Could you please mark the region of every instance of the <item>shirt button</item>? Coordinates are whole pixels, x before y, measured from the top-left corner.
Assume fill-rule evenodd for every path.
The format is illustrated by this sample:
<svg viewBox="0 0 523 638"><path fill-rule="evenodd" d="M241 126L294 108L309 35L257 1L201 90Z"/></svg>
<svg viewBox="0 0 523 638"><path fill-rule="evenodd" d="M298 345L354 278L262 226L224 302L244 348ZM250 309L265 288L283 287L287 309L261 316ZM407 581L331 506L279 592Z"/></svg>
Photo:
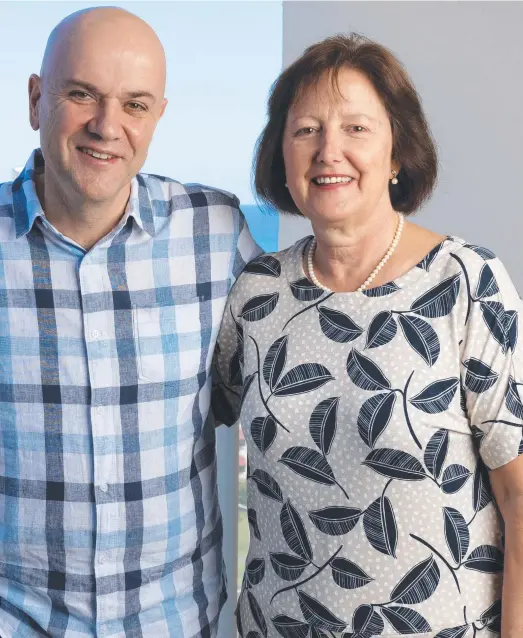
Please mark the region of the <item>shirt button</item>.
<svg viewBox="0 0 523 638"><path fill-rule="evenodd" d="M96 409L96 414L100 416L103 414L104 410L102 406L98 406Z"/></svg>
<svg viewBox="0 0 523 638"><path fill-rule="evenodd" d="M98 339L100 335L100 332L97 330L95 329L91 331L91 338L94 339Z"/></svg>
<svg viewBox="0 0 523 638"><path fill-rule="evenodd" d="M103 483L99 485L99 489L104 493L106 493L108 490L108 485L105 483Z"/></svg>

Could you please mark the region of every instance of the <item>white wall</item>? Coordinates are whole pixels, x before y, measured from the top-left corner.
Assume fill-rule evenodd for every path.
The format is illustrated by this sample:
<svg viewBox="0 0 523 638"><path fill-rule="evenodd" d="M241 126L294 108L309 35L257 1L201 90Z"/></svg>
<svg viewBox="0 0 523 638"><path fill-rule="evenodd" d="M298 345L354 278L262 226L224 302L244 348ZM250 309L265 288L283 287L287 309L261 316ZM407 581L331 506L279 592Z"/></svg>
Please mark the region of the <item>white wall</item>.
<svg viewBox="0 0 523 638"><path fill-rule="evenodd" d="M357 31L391 48L404 63L421 95L430 124L439 149L441 165L439 184L431 201L419 215L415 221L435 231L452 234L489 247L503 260L519 289L523 293L523 78L523 2L327 2L294 2L284 2L283 23L283 62L286 67L309 45L327 36L342 32ZM310 226L283 215L280 221L280 248L285 247L310 231Z"/></svg>

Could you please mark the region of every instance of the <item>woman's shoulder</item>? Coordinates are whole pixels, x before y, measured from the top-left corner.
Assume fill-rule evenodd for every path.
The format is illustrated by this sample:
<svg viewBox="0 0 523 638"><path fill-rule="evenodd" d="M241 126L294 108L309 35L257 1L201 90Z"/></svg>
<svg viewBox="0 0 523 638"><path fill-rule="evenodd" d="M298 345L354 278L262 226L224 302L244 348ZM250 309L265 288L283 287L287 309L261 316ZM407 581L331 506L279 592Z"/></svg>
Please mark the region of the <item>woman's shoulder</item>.
<svg viewBox="0 0 523 638"><path fill-rule="evenodd" d="M424 262L429 265L432 256L440 265L441 280L456 275L456 269L464 279L469 295L478 300L496 297L510 299L519 301L520 296L512 279L502 259L490 248L467 241L459 237L448 235L442 243L434 249L435 256L427 255Z"/></svg>

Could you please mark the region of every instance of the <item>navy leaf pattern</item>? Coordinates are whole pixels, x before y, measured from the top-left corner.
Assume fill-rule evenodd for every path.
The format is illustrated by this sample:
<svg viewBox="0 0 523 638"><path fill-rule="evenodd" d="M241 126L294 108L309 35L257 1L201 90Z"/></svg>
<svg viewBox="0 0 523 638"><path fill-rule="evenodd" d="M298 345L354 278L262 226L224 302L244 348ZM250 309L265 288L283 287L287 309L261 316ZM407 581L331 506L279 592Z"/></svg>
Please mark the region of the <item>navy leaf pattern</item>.
<svg viewBox="0 0 523 638"><path fill-rule="evenodd" d="M396 519L391 502L387 496L382 496L374 501L365 512L363 519L363 525L365 534L369 542L373 548L382 553L396 558L396 553L398 534Z"/></svg>
<svg viewBox="0 0 523 638"><path fill-rule="evenodd" d="M321 329L324 335L329 339L338 343L347 343L356 339L362 334L363 329L354 322L349 316L342 312L322 306L318 308Z"/></svg>
<svg viewBox="0 0 523 638"><path fill-rule="evenodd" d="M398 450L383 448L379 448L372 451L362 463L371 468L378 473L389 478L411 481L420 481L425 479L426 475L422 466L418 459L408 453Z"/></svg>
<svg viewBox="0 0 523 638"><path fill-rule="evenodd" d="M436 634L435 638L463 638L470 628L470 625L463 625L454 627L442 630Z"/></svg>
<svg viewBox="0 0 523 638"><path fill-rule="evenodd" d="M511 310L507 310L505 313L505 326L506 342L505 346L506 350L510 350L513 354L517 345L518 337L518 315L516 311Z"/></svg>
<svg viewBox="0 0 523 638"><path fill-rule="evenodd" d="M452 464L446 468L443 474L441 485L442 490L446 494L454 494L460 490L471 476L471 472L465 467L459 464Z"/></svg>
<svg viewBox="0 0 523 638"><path fill-rule="evenodd" d="M286 466L301 476L315 482L325 485L335 485L335 478L332 469L324 456L315 450L299 446L295 446L285 451L279 461Z"/></svg>
<svg viewBox="0 0 523 638"><path fill-rule="evenodd" d="M262 558L253 558L246 566L246 572L247 578L250 584L254 586L258 584L263 580L265 573L265 560Z"/></svg>
<svg viewBox="0 0 523 638"><path fill-rule="evenodd" d="M463 564L467 569L490 574L498 573L503 570L503 554L497 547L490 545L482 545L472 551Z"/></svg>
<svg viewBox="0 0 523 638"><path fill-rule="evenodd" d="M314 442L320 450L324 456L329 454L336 432L337 426L337 415L340 397L332 397L322 401L316 406L311 415L309 422L309 431Z"/></svg>
<svg viewBox="0 0 523 638"><path fill-rule="evenodd" d="M273 394L280 397L285 396L291 396L313 391L321 387L334 378L326 367L317 363L310 363L306 364L301 364L292 369L282 377L273 390Z"/></svg>
<svg viewBox="0 0 523 638"><path fill-rule="evenodd" d="M263 366L263 376L265 381L271 390L272 392L279 381L286 364L288 336L283 336L275 341L271 346L265 358Z"/></svg>
<svg viewBox="0 0 523 638"><path fill-rule="evenodd" d="M491 620L501 615L502 607L502 602L500 598L491 605L481 614L480 619L484 622Z"/></svg>
<svg viewBox="0 0 523 638"><path fill-rule="evenodd" d="M466 247L472 250L477 254L481 256L485 260L491 260L496 258L496 255L490 250L486 248L471 244L465 244L465 248Z"/></svg>
<svg viewBox="0 0 523 638"><path fill-rule="evenodd" d="M340 557L335 557L330 564L334 581L341 587L345 589L356 589L364 586L370 583L373 579L363 570L357 565L348 559Z"/></svg>
<svg viewBox="0 0 523 638"><path fill-rule="evenodd" d="M484 264L481 270L479 279L475 294L476 299L482 299L490 297L499 292L499 289L493 273L489 265L488 264Z"/></svg>
<svg viewBox="0 0 523 638"><path fill-rule="evenodd" d="M300 607L305 618L310 624L318 628L336 632L341 632L346 628L347 624L342 620L336 616L320 602L303 591L299 589L298 594Z"/></svg>
<svg viewBox="0 0 523 638"><path fill-rule="evenodd" d="M261 541L261 534L259 528L256 511L252 508L248 508L248 522L251 530L254 537Z"/></svg>
<svg viewBox="0 0 523 638"><path fill-rule="evenodd" d="M440 477L447 454L449 443L449 435L448 430L440 429L433 434L426 447L424 455L424 462L428 471L433 477L437 479Z"/></svg>
<svg viewBox="0 0 523 638"><path fill-rule="evenodd" d="M513 415L518 419L523 420L523 404L520 397L518 389L518 385L515 380L511 375L509 381L506 392L505 399L506 406L511 413Z"/></svg>
<svg viewBox="0 0 523 638"><path fill-rule="evenodd" d="M362 512L360 509L341 506L331 506L309 512L309 517L318 530L326 534L335 536L346 534L352 530L360 519Z"/></svg>
<svg viewBox="0 0 523 638"><path fill-rule="evenodd" d="M501 302L487 301L485 302L481 302L480 305L484 320L491 334L494 338L502 347L503 351L505 350L506 342L505 324L506 326L505 310Z"/></svg>
<svg viewBox="0 0 523 638"><path fill-rule="evenodd" d="M271 621L278 632L283 638L307 638L309 631L309 624L285 615L278 615L271 619Z"/></svg>
<svg viewBox="0 0 523 638"><path fill-rule="evenodd" d="M430 271L430 267L435 260L441 250L443 246L443 241L437 245L425 256L423 260L417 264L417 267L426 270L427 272Z"/></svg>
<svg viewBox="0 0 523 638"><path fill-rule="evenodd" d="M253 420L251 424L251 435L254 442L260 451L264 454L272 445L276 439L277 429L276 423L274 419L270 414L266 417L258 417Z"/></svg>
<svg viewBox="0 0 523 638"><path fill-rule="evenodd" d="M276 480L271 477L268 473L260 469L256 469L249 478L254 480L260 492L261 493L271 499L279 502L283 502L283 498L281 490Z"/></svg>
<svg viewBox="0 0 523 638"><path fill-rule="evenodd" d="M268 255L263 255L249 262L245 268L245 272L253 274L262 275L278 278L281 273L281 264L275 257Z"/></svg>
<svg viewBox="0 0 523 638"><path fill-rule="evenodd" d="M266 254L248 265L248 286L239 281L224 318L228 332L215 349L220 362L214 382L219 387L212 397L213 408L231 423L238 420L238 401L242 401L241 421L249 449L247 474L251 541L237 615L238 630L247 638L267 638L273 634L287 638L369 638L389 633L435 635L439 638L467 638L472 633L501 631L500 583L503 566L503 542L489 544L503 533L496 521L488 470L478 451L493 465L523 452L523 409L517 364L519 302L503 277L496 281L492 253L448 238L433 249L406 277L355 296L327 293L303 277L301 254L298 268L288 266L292 249L275 257ZM470 582L495 583L479 622ZM381 561L392 578L384 595ZM415 559L410 549L422 546L429 552ZM422 502L434 520L422 517L417 505ZM471 436L465 438L461 423L469 422ZM405 511L406 498L414 500L412 511ZM246 337L255 345L243 350ZM505 393L500 407L499 392Z"/></svg>
<svg viewBox="0 0 523 638"><path fill-rule="evenodd" d="M386 284L372 288L364 290L363 294L371 298L375 298L387 296L392 294L400 289L395 282L391 282Z"/></svg>
<svg viewBox="0 0 523 638"><path fill-rule="evenodd" d="M454 508L448 507L443 508L445 538L447 545L455 563L459 566L468 551L470 539L470 534L467 523L460 512Z"/></svg>
<svg viewBox="0 0 523 638"><path fill-rule="evenodd" d="M391 311L384 311L377 314L372 321L368 329L365 348L371 349L386 345L394 338L397 332L397 325Z"/></svg>
<svg viewBox="0 0 523 638"><path fill-rule="evenodd" d="M473 508L475 512L478 512L485 508L492 500L492 493L490 485L490 481L487 468L481 458L478 459L474 475L473 496Z"/></svg>
<svg viewBox="0 0 523 638"><path fill-rule="evenodd" d="M386 619L397 632L401 634L412 634L429 632L431 628L428 622L419 613L412 609L400 606L393 606L382 609L382 613Z"/></svg>
<svg viewBox="0 0 523 638"><path fill-rule="evenodd" d="M400 315L398 320L404 335L410 346L423 358L427 365L432 366L438 359L440 352L440 344L438 336L430 324L418 317L405 315Z"/></svg>
<svg viewBox="0 0 523 638"><path fill-rule="evenodd" d="M280 578L287 581L295 581L301 576L306 568L310 565L310 561L306 559L286 553L270 553L270 559L273 569Z"/></svg>
<svg viewBox="0 0 523 638"><path fill-rule="evenodd" d="M430 597L435 592L440 580L440 573L438 565L433 556L431 556L413 567L401 580L392 591L390 597L391 602L402 604L416 604L422 602Z"/></svg>
<svg viewBox="0 0 523 638"><path fill-rule="evenodd" d="M317 287L305 277L295 281L290 284L291 291L295 299L299 301L314 301L320 298L325 293L322 289Z"/></svg>
<svg viewBox="0 0 523 638"><path fill-rule="evenodd" d="M229 386L236 386L242 384L242 375L240 359L241 355L241 351L237 349L231 359L229 370Z"/></svg>
<svg viewBox="0 0 523 638"><path fill-rule="evenodd" d="M359 636L367 638L380 635L384 629L384 623L381 617L374 609L371 605L361 605L354 611L352 624L354 632Z"/></svg>
<svg viewBox="0 0 523 638"><path fill-rule="evenodd" d="M240 315L243 319L250 322L259 321L265 318L274 311L278 302L279 296L278 292L271 294L266 294L257 296L250 299L242 308Z"/></svg>
<svg viewBox="0 0 523 638"><path fill-rule="evenodd" d="M297 510L292 505L288 499L280 511L280 520L283 536L288 545L293 552L302 558L311 561L313 557L311 545L303 522Z"/></svg>
<svg viewBox="0 0 523 638"><path fill-rule="evenodd" d="M374 395L363 403L358 416L358 431L362 439L366 445L372 448L386 428L390 421L396 400L396 396L393 392Z"/></svg>
<svg viewBox="0 0 523 638"><path fill-rule="evenodd" d="M265 619L259 604L256 598L252 592L248 589L247 593L250 609L256 624L259 628L264 637L267 638L268 634L268 630Z"/></svg>
<svg viewBox="0 0 523 638"><path fill-rule="evenodd" d="M380 368L371 360L355 350L351 350L347 360L347 372L352 382L362 389L372 391L377 391L385 389L390 389L390 382L385 376Z"/></svg>
<svg viewBox="0 0 523 638"><path fill-rule="evenodd" d="M460 273L446 279L416 299L411 306L411 311L428 318L436 318L448 315L452 310L456 302L460 287Z"/></svg>
<svg viewBox="0 0 523 638"><path fill-rule="evenodd" d="M419 410L429 414L436 414L447 410L454 396L459 385L459 380L456 378L449 378L431 383L418 394L410 399L410 403Z"/></svg>
<svg viewBox="0 0 523 638"><path fill-rule="evenodd" d="M483 362L475 358L469 358L463 364L466 370L466 372L464 384L467 389L475 393L482 393L488 391L496 382L499 375L489 366Z"/></svg>
<svg viewBox="0 0 523 638"><path fill-rule="evenodd" d="M213 413L218 420L228 425L233 425L236 420L235 412L223 387L218 385L213 392L211 402Z"/></svg>
<svg viewBox="0 0 523 638"><path fill-rule="evenodd" d="M485 437L485 432L484 432L476 426L472 424L471 429L472 433L475 441L479 449L479 446L480 448L482 442Z"/></svg>

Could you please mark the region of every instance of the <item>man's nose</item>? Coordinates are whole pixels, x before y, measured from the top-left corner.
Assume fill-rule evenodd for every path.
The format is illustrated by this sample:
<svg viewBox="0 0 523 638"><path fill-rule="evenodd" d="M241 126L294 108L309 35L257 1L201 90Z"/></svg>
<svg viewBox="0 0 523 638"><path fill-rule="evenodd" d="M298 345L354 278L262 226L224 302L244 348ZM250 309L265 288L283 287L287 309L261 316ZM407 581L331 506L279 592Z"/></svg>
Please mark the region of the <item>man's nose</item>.
<svg viewBox="0 0 523 638"><path fill-rule="evenodd" d="M122 110L119 102L113 101L104 101L99 104L95 113L88 124L88 128L89 132L103 140L109 141L119 139L122 135Z"/></svg>

